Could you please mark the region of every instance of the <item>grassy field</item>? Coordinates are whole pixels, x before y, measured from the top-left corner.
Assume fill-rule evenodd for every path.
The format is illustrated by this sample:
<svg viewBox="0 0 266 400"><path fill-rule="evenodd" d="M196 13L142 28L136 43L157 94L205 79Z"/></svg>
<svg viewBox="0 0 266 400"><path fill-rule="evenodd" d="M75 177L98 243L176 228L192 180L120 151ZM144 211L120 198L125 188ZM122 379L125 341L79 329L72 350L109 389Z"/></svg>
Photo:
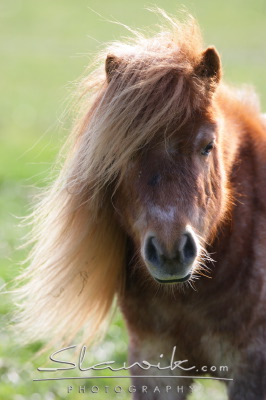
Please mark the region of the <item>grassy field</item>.
<svg viewBox="0 0 266 400"><path fill-rule="evenodd" d="M27 232L27 228L19 228L20 218L28 213L37 188L46 185L49 172L59 148L68 133L70 123L64 113L74 86L73 82L81 75L93 56L105 42L127 36L128 32L121 26L109 21L119 21L134 28L150 28L157 23L156 15L144 10L146 6L155 6L153 2L116 0L112 1L81 0L77 1L65 0L38 2L31 0L0 0L1 51L0 98L0 135L1 139L0 154L0 249L1 253L0 270L0 286L9 286L22 268L18 263L25 257L25 251L17 249ZM266 30L266 4L264 0L236 0L211 2L207 0L175 2L171 0L157 0L156 5L171 13L185 6L199 21L202 27L206 44L215 44L221 55L224 68L224 77L228 82L236 84L244 83L254 85L259 93L264 111L266 107L266 48L265 44ZM67 394L67 382L32 382L33 377L39 377L36 367L44 364L48 354L36 357L40 342L22 348L16 343L20 333L11 333L8 328L13 307L10 295L2 295L0 303L0 400L39 400L101 398L130 399L129 393L118 395L113 392L96 395L89 392L90 382L73 383L73 394ZM126 360L127 336L123 322L118 313L104 342L91 352L95 360L107 359ZM221 400L226 398L224 388L211 382L200 385L190 399L197 400L206 399ZM78 394L78 386L87 384L87 395ZM110 385L109 380L102 380L100 386ZM112 381L112 387L122 381ZM129 381L123 381L124 388L128 386Z"/></svg>

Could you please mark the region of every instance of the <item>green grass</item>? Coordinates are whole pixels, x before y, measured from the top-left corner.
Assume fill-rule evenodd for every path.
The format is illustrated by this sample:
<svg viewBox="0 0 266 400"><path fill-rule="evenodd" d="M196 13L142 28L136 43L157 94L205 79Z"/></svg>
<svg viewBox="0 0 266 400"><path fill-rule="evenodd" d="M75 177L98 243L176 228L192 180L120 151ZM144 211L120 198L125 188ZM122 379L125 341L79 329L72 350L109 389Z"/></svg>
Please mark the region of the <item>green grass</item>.
<svg viewBox="0 0 266 400"><path fill-rule="evenodd" d="M28 231L24 228L19 228L20 217L28 213L37 187L44 186L59 148L67 134L70 124L68 120L62 122L64 111L72 92L73 82L81 75L95 52L102 48L103 43L129 34L122 26L107 21L118 20L134 28L150 28L158 22L156 16L144 10L144 6L153 6L153 2L116 0L110 1L80 0L76 2L68 0L38 2L31 0L3 0L0 4L1 47L0 102L0 225L0 249L1 253L0 272L0 285L10 283L22 268L18 264L25 256L25 251L16 249ZM247 83L255 86L259 92L264 110L266 105L266 81L264 77L266 66L266 49L265 45L266 29L265 18L266 4L264 0L236 0L211 2L207 0L175 2L171 0L158 0L156 4L172 14L184 6L197 17L203 30L206 44L215 44L222 56L225 80L234 84ZM37 343L24 347L18 346L19 333L11 334L8 328L13 307L11 298L7 295L2 295L0 305L0 400L38 400L100 398L101 400L110 398L129 399L129 394L103 394L99 396L89 394L85 396L77 392L79 385L91 386L90 381L75 383L73 393L67 395L67 383L32 383L33 377L39 376L36 367L47 363L47 354L35 356L41 345ZM127 334L121 317L117 315L103 343L91 353L97 361L104 355L121 362L126 360ZM214 400L225 399L225 392L223 386L209 382L201 385L191 398L195 400L210 398ZM101 381L101 386L110 385L109 380ZM112 386L122 383L118 380L112 382ZM129 382L123 382L126 388Z"/></svg>

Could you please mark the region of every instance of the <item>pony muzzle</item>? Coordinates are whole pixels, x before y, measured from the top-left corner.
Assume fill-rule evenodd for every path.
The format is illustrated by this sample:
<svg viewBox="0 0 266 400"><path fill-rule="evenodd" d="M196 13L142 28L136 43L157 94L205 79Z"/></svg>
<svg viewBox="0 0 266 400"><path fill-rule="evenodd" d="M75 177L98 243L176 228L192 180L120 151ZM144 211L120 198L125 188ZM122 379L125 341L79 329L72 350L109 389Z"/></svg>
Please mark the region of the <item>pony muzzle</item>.
<svg viewBox="0 0 266 400"><path fill-rule="evenodd" d="M154 233L147 234L144 240L142 255L147 268L150 273L155 280L160 283L179 283L184 282L190 279L195 261L199 252L199 245L195 234L190 227L185 229L179 240L176 242L174 247L171 252L166 250L166 246L158 238Z"/></svg>

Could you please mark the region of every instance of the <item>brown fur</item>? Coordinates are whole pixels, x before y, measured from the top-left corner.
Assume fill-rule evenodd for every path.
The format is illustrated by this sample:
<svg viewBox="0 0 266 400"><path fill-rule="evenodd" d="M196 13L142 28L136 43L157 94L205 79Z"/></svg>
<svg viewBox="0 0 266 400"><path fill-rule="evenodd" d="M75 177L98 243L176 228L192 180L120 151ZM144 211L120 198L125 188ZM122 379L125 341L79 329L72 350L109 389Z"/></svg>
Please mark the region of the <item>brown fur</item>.
<svg viewBox="0 0 266 400"><path fill-rule="evenodd" d="M148 40L139 34L130 45L116 44L108 48L104 75L98 70L83 83L87 88L84 95L85 112L74 131L74 145L59 178L35 213L37 221L36 241L26 278L31 278L22 291L22 296L28 298L23 317L24 326L31 327L38 336L51 330L59 337L67 333L70 339L88 320L92 337L105 319L116 292L129 329L131 361L156 360L161 352L170 357L173 346L177 347L177 359L187 359L194 365L229 365L228 377L235 379L228 384L229 400L262 400L266 398L266 329L265 312L266 290L265 265L266 247L265 178L266 132L258 107L247 100L249 93L230 89L221 83L221 69L219 56L214 48L203 49L197 25L192 19L181 25L165 15L173 29ZM153 279L143 257L143 245L148 232L152 232L163 246L165 254L172 254L186 227L193 231L198 250L188 283L160 284ZM187 394L142 394L137 392L134 399L184 399ZM215 136L215 145L209 156L202 155L202 151ZM173 384L173 380L155 378L150 384ZM93 101L89 108L87 102L93 92ZM190 382L182 379L177 384ZM211 263L209 253L216 263Z"/></svg>

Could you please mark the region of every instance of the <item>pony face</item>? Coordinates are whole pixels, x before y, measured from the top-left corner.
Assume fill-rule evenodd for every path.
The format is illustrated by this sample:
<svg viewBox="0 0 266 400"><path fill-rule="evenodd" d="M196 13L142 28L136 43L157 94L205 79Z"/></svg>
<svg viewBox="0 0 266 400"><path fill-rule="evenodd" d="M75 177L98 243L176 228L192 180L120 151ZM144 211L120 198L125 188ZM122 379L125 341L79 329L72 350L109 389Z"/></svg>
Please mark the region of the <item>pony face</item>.
<svg viewBox="0 0 266 400"><path fill-rule="evenodd" d="M209 115L196 117L169 136L159 132L155 139L145 147L128 163L127 168L121 183L114 197L114 205L116 214L129 237L133 240L135 249L142 263L154 279L161 283L169 283L184 282L190 279L193 274L199 272L206 256L204 244L211 239L224 207L224 202L222 190L224 186L221 162L219 155L219 133L217 124Z"/></svg>
<svg viewBox="0 0 266 400"><path fill-rule="evenodd" d="M169 42L165 47L165 53L158 55L153 47L150 53L146 51L140 54L136 51L119 57L109 53L106 59L105 67L107 82L106 103L115 105L109 134L111 143L111 129L113 133L112 142L122 133L123 141L117 142L117 147L124 148L126 156L117 158L126 161L121 167L113 201L116 213L128 236L133 240L135 249L141 261L154 279L161 283L173 283L189 281L195 271L199 271L206 254L203 244L209 240L224 207L221 189L224 185L222 173L221 159L218 155L217 145L219 141L216 118L214 95L220 80L221 72L219 55L212 46L191 56L191 49L187 51L191 57L184 57L184 49ZM115 132L113 120L127 122L122 130L120 124ZM112 168L118 160L113 156Z"/></svg>

